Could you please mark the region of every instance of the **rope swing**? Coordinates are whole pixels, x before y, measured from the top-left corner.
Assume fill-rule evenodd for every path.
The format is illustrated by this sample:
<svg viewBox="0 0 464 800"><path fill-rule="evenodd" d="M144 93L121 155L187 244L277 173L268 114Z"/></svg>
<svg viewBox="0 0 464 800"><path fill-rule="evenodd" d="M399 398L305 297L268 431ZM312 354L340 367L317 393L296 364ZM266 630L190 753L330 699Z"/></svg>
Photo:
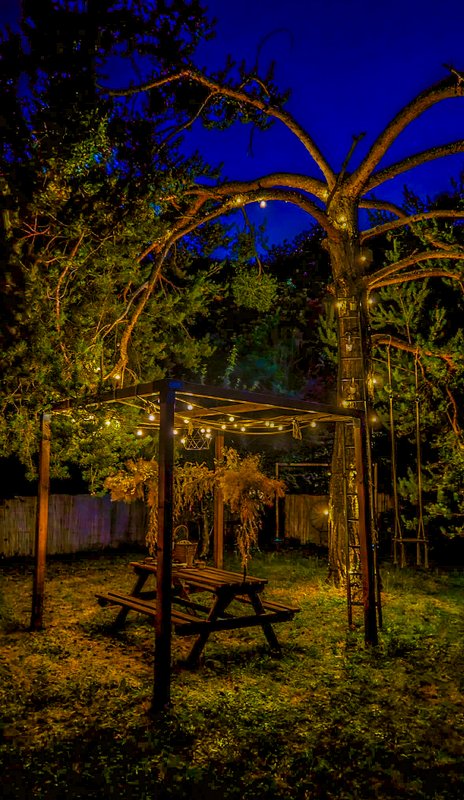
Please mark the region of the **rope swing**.
<svg viewBox="0 0 464 800"><path fill-rule="evenodd" d="M421 449L421 421L419 385L419 350L415 352L414 384L415 390L415 428L417 483L417 528L415 537L404 537L399 506L396 443L396 434L393 397L394 399L391 359L391 342L387 347L387 362L391 455L392 482L394 514L393 556L394 564L403 568L406 564L405 544L410 543L416 543L416 565L428 568L428 544L426 539L423 512L422 454Z"/></svg>

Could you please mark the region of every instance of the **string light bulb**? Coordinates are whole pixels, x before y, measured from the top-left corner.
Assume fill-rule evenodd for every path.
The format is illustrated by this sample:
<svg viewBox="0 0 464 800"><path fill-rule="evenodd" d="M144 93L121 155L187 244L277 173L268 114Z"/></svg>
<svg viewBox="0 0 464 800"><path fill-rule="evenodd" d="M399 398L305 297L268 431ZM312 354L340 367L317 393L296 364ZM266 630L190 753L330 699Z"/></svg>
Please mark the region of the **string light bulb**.
<svg viewBox="0 0 464 800"><path fill-rule="evenodd" d="M267 207L267 202L265 200L261 200L259 204L259 206L262 210L263 209Z"/></svg>

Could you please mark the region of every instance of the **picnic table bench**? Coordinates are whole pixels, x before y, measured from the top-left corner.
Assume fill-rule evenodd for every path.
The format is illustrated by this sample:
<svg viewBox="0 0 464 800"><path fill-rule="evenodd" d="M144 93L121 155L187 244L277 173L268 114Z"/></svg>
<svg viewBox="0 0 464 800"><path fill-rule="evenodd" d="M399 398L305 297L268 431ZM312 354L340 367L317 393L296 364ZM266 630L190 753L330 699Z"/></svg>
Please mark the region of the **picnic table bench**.
<svg viewBox="0 0 464 800"><path fill-rule="evenodd" d="M264 599L260 595L269 581L265 579L205 566L187 566L172 564L172 599L171 622L178 636L197 636L186 661L186 666L196 666L211 633L255 626L260 626L273 652L280 653L281 648L273 628L273 623L291 620L300 608ZM102 606L113 605L121 607L114 624L118 628L124 623L129 612L134 611L146 615L154 621L156 614L156 588L150 591L143 591L149 577L156 577L156 562L152 559L142 562L130 562L137 577L132 592L128 594L112 591L97 594L98 601ZM212 595L211 602L194 599L196 595L206 593Z"/></svg>

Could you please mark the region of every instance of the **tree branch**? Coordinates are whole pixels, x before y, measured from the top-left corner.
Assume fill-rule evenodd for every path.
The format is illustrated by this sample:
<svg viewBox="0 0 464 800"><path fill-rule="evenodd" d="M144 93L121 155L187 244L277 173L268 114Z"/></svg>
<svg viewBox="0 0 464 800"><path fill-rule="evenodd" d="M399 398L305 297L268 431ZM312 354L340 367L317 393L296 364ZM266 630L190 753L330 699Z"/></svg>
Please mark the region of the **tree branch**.
<svg viewBox="0 0 464 800"><path fill-rule="evenodd" d="M456 365L452 355L448 353L443 353L431 350L425 347L421 347L414 343L413 344L389 335L381 333L382 334L373 334L371 338L372 347L383 345L391 346L395 348L415 355L418 354L422 356L433 357L445 361L451 369L455 369Z"/></svg>
<svg viewBox="0 0 464 800"><path fill-rule="evenodd" d="M371 289L380 284L380 282L387 278L398 273L402 270L421 262L433 259L443 259L445 254L440 250L434 250L415 253L395 263L389 264L372 274L365 276L365 286ZM464 262L464 251L446 251L446 259L461 260Z"/></svg>
<svg viewBox="0 0 464 800"><path fill-rule="evenodd" d="M295 135L311 156L323 174L330 189L335 184L335 175L314 141L289 113L271 105L269 101L264 101L257 97L250 96L243 88L236 89L222 84L193 69L184 69L174 74L153 80L135 87L129 87L125 89L114 89L106 90L110 96L126 96L163 87L173 83L184 81L194 81L209 90L210 92L240 103L244 103L259 111L266 117L280 121L283 125Z"/></svg>
<svg viewBox="0 0 464 800"><path fill-rule="evenodd" d="M461 290L464 294L463 275L459 273L454 273L448 270L442 269L431 269L429 270L418 270L408 273L404 273L398 276L383 279L373 284L369 284L369 289L374 290L390 285L397 285L415 280L423 280L424 278L435 277L447 277L459 283Z"/></svg>
<svg viewBox="0 0 464 800"><path fill-rule="evenodd" d="M459 153L464 152L464 140L457 140L457 141L444 145L434 147L409 156L403 160L372 174L370 178L365 185L363 191L368 192L380 185L415 167L436 159Z"/></svg>
<svg viewBox="0 0 464 800"><path fill-rule="evenodd" d="M187 190L186 194L200 195L205 188L218 194L245 193L250 189L254 190L284 186L291 189L297 189L313 195L323 202L327 200L328 196L327 186L323 181L301 174L289 173L284 172L280 173L274 173L257 178L250 181L230 181L213 187L197 184L193 189Z"/></svg>
<svg viewBox="0 0 464 800"><path fill-rule="evenodd" d="M426 220L441 219L460 219L464 218L464 211L448 210L439 209L433 211L423 212L410 216L403 213L399 219L386 222L364 231L360 235L361 242L373 237L384 234L401 227L406 226L412 226L416 223Z"/></svg>
<svg viewBox="0 0 464 800"><path fill-rule="evenodd" d="M373 174L375 168L384 156L389 148L400 134L409 124L434 105L443 100L464 94L464 87L462 81L458 80L454 74L426 89L404 107L400 111L382 132L373 144L368 153L356 170L346 182L346 186L354 196L359 195L363 192L367 183Z"/></svg>

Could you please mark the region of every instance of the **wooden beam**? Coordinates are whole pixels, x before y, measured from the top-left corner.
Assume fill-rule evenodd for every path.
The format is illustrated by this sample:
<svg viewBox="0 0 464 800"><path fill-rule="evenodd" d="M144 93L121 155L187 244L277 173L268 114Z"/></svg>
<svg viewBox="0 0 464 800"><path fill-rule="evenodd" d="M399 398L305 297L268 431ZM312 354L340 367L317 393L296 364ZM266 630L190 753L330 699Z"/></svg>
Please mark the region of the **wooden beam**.
<svg viewBox="0 0 464 800"><path fill-rule="evenodd" d="M158 498L157 577L157 599L155 627L154 685L152 711L157 714L167 709L170 704L171 654L171 617L172 603L171 596L172 574L173 514L174 426L175 388L167 381L162 387L160 393L159 465Z"/></svg>
<svg viewBox="0 0 464 800"><path fill-rule="evenodd" d="M366 432L365 425L361 421L353 422L353 435L355 455L357 492L359 512L359 524L360 558L361 562L364 612L365 638L366 643L376 645L378 642L375 589L375 577L372 529L372 516L370 508L370 489L368 481L368 475L366 449L364 445Z"/></svg>
<svg viewBox="0 0 464 800"><path fill-rule="evenodd" d="M43 613L46 558L48 531L49 492L50 474L50 441L51 435L50 414L44 412L41 416L41 436L39 456L38 490L36 516L35 545L35 560L33 580L33 589L31 622L30 626L32 630L40 630L43 626Z"/></svg>
<svg viewBox="0 0 464 800"><path fill-rule="evenodd" d="M219 569L223 569L224 559L224 505L222 492L220 488L215 487L214 492L214 499L213 503L214 513L213 540L213 562L215 567ZM218 433L215 438L215 458L216 462L220 462L223 456L224 438L223 434Z"/></svg>

